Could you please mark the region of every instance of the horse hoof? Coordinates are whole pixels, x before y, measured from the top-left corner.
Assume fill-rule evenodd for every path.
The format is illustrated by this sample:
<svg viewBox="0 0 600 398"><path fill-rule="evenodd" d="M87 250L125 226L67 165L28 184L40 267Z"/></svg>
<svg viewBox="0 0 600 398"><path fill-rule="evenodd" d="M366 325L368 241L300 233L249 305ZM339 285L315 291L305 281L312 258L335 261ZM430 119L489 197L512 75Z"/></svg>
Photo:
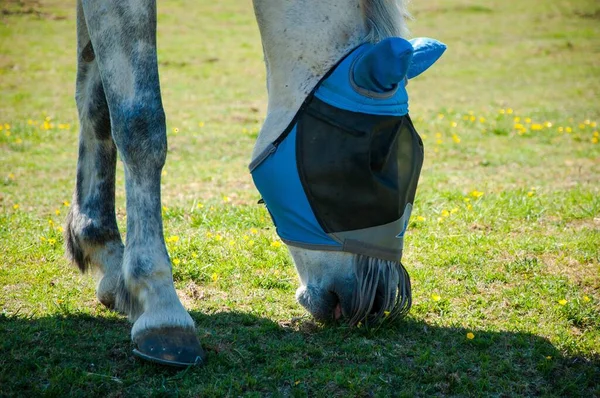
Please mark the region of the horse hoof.
<svg viewBox="0 0 600 398"><path fill-rule="evenodd" d="M194 329L185 329L170 327L150 330L133 339L136 347L133 351L134 355L142 359L159 364L164 365L182 368L192 366L202 366L205 362L206 356L196 335Z"/></svg>

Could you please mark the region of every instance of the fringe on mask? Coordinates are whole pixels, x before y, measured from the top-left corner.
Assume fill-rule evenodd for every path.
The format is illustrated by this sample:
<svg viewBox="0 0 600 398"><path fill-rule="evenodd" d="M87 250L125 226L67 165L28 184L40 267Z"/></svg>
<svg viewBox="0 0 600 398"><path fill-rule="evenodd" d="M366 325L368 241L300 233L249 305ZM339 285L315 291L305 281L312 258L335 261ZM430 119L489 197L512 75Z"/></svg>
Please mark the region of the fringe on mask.
<svg viewBox="0 0 600 398"><path fill-rule="evenodd" d="M373 258L368 256L358 255L354 264L354 269L357 280L357 288L354 293L352 307L352 315L349 322L352 326L360 322L367 323L392 320L407 314L412 304L412 295L410 278L406 270L400 262L390 261ZM375 312L372 311L377 298L379 305Z"/></svg>

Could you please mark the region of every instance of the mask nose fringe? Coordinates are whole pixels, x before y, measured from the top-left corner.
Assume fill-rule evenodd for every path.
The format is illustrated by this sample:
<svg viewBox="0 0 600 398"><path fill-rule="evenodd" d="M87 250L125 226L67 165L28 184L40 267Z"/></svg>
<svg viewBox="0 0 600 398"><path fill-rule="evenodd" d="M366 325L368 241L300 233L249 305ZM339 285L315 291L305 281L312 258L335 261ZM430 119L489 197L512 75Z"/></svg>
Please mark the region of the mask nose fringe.
<svg viewBox="0 0 600 398"><path fill-rule="evenodd" d="M412 303L411 281L407 271L400 262L387 261L366 256L359 256L355 262L355 273L357 280L357 288L354 292L352 306L352 314L348 324L355 325L361 322L384 320L389 321L408 314ZM374 314L371 313L377 294L380 280L383 282L384 290L379 290L381 298L381 304Z"/></svg>

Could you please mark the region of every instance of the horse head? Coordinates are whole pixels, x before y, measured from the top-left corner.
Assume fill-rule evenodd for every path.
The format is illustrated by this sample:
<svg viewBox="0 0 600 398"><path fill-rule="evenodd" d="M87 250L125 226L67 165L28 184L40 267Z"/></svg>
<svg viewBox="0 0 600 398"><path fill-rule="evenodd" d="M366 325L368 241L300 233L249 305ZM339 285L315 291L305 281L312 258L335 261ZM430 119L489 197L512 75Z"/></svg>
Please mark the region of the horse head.
<svg viewBox="0 0 600 398"><path fill-rule="evenodd" d="M297 268L301 284L296 295L299 302L319 320L346 318L351 325L366 320L392 318L407 313L411 304L410 278L401 262L404 234L408 225L423 159L423 145L408 115L408 96L405 89L407 80L420 74L439 58L446 46L432 39L405 40L400 36L405 33L403 3L379 0L351 0L335 2L281 2L276 5L257 0L254 4L262 37L268 76L269 105L267 117L256 144L250 168L254 180L274 221L279 235L287 245Z"/></svg>

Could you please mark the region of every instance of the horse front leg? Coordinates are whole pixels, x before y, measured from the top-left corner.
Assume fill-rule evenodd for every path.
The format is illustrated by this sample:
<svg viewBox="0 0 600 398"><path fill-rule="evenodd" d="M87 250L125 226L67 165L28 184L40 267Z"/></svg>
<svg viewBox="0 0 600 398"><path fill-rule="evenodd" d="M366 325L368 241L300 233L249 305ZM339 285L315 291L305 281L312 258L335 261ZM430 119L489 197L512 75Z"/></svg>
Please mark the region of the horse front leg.
<svg viewBox="0 0 600 398"><path fill-rule="evenodd" d="M117 292L116 305L127 313L134 324L130 335L137 347L134 353L146 359L170 365L188 365L200 362L205 358L196 334L193 320L182 305L174 289L171 265L164 241L161 211L160 182L162 168L165 162L167 149L165 117L160 92L156 48L156 2L151 0L119 0L105 1L83 0L81 4L109 111L113 139L124 165L126 183L127 235L122 264L122 283Z"/></svg>

